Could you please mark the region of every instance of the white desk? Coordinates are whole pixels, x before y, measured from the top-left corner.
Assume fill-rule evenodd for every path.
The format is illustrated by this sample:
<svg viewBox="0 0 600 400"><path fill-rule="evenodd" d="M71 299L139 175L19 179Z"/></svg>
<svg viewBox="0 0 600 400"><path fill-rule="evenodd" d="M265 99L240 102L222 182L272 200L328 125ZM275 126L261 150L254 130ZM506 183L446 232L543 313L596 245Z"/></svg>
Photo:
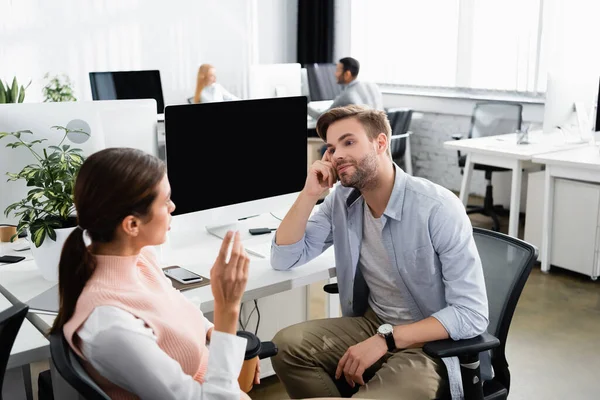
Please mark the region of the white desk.
<svg viewBox="0 0 600 400"><path fill-rule="evenodd" d="M13 344L7 365L7 371L16 368L21 367L21 372L27 398L32 400L32 385L30 368L29 364L40 361L48 360L50 357L49 342L34 326L28 319L25 319L22 324ZM9 308L13 304L7 298L0 294L0 312Z"/></svg>
<svg viewBox="0 0 600 400"><path fill-rule="evenodd" d="M551 263L550 254L551 256L550 241L552 237L553 205L555 186L555 179L560 178L591 182L600 183L600 152L598 146L585 145L585 146L572 149L538 155L533 157L532 161L538 163L545 164L545 186L544 203L543 226L541 258L542 262L541 269L545 272L549 271ZM596 259L595 272L591 276L595 281L600 273L600 267Z"/></svg>
<svg viewBox="0 0 600 400"><path fill-rule="evenodd" d="M458 140L452 140L444 142L444 148L460 151L466 155L466 159L460 191L460 199L466 207L469 194L469 190L473 167L476 163L505 168L512 170L511 193L508 235L518 238L518 228L520 205L520 195L523 169L540 167L532 162L532 158L537 155L584 146L584 144L576 143L565 143L564 136L557 134L543 134L539 132L533 132L529 134L530 144L517 144L517 133Z"/></svg>
<svg viewBox="0 0 600 400"><path fill-rule="evenodd" d="M302 288L308 293L308 284L329 280L335 276L335 265L332 247L311 262L290 271L276 271L271 268L268 255L268 251L272 234L251 236L245 231L242 239L247 248L267 255L266 259L251 255L249 277L243 301L259 300L272 295L283 294L293 289ZM205 230L204 225L188 215L174 217L168 242L161 247L160 256L164 265L178 265L208 277L222 241ZM17 300L25 302L53 286L56 282L51 282L44 279L32 259L0 267L0 285ZM308 295L304 304L286 304L286 310L279 304L262 303L261 310L262 317L259 332L269 332L262 340L271 340L270 334L292 323L309 319ZM211 313L215 307L210 285L181 292L205 313ZM32 320L40 331L46 332L53 322L55 316L36 314ZM339 316L339 296L326 296L327 315L332 317ZM272 226L273 217L269 216L269 224L255 219L241 220L238 227ZM261 367L263 377L271 375L270 360L263 360L266 364ZM3 254L16 254L13 251L0 249ZM303 306L304 314L298 315Z"/></svg>

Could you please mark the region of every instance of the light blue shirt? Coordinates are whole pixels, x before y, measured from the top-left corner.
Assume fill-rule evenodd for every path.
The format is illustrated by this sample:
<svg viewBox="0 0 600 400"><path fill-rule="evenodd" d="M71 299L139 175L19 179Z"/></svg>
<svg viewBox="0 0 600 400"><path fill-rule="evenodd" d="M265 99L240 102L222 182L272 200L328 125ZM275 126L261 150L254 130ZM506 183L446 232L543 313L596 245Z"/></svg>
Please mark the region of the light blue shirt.
<svg viewBox="0 0 600 400"><path fill-rule="evenodd" d="M472 338L484 332L488 325L488 303L481 261L474 241L472 226L463 205L454 193L425 179L410 176L395 164L395 181L391 196L382 217L383 223L382 239L390 260L401 276L397 288L403 295L414 322L432 316L440 322L454 340ZM359 259L363 225L363 211L364 201L359 191L337 184L309 220L303 238L294 244L278 246L273 239L271 254L271 264L274 269L285 270L305 264L333 245L336 263L336 270L343 316L362 316L368 305L368 288L357 265ZM463 399L460 369L457 357L443 359L448 371L452 399ZM482 359L481 370L483 376L491 376L491 366L486 352Z"/></svg>

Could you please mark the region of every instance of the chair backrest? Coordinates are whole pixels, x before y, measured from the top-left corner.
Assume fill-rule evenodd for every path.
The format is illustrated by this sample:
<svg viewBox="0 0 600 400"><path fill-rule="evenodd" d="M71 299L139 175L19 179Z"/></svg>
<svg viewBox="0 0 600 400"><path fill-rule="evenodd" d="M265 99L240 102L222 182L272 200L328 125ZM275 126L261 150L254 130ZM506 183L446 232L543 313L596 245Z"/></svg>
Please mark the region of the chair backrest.
<svg viewBox="0 0 600 400"><path fill-rule="evenodd" d="M0 313L0 400L2 399L2 388L7 365L13 345L22 324L27 314L29 307L25 304L21 303L17 303Z"/></svg>
<svg viewBox="0 0 600 400"><path fill-rule="evenodd" d="M78 356L70 347L63 334L54 333L49 336L51 357L57 371L68 384L87 400L110 400L110 398L92 379L87 373L83 367Z"/></svg>
<svg viewBox="0 0 600 400"><path fill-rule="evenodd" d="M390 144L391 155L394 160L398 159L404 156L406 149L406 138L398 138L394 139L395 136L404 134L408 132L412 118L413 109L408 108L390 108L385 110L392 129L392 136Z"/></svg>
<svg viewBox="0 0 600 400"><path fill-rule="evenodd" d="M508 332L517 303L534 264L538 256L538 248L524 241L499 232L473 227L474 238L482 263L489 305L489 321L488 332L498 338L501 343L499 347L492 351L492 363L495 373L495 379L499 381L508 389L510 385L510 376L505 355L505 348Z"/></svg>
<svg viewBox="0 0 600 400"><path fill-rule="evenodd" d="M513 133L521 129L522 123L522 103L502 102L486 101L476 103L471 118L471 124L468 136L470 138L482 137L502 134Z"/></svg>
<svg viewBox="0 0 600 400"><path fill-rule="evenodd" d="M314 63L305 65L307 73L307 77L309 89L309 93L310 101L315 101L334 100L341 92L342 88L337 82L335 77L336 65L335 63Z"/></svg>

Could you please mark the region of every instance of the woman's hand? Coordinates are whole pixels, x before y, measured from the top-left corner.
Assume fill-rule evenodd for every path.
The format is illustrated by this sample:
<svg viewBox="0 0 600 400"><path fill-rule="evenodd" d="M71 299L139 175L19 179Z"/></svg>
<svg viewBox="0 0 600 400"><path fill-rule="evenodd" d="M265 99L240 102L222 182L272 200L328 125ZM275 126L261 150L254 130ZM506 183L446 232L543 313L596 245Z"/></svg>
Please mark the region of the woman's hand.
<svg viewBox="0 0 600 400"><path fill-rule="evenodd" d="M250 260L242 245L239 232L228 231L223 241L217 258L210 272L211 286L215 304L214 315L215 330L232 334L236 334L241 300L246 287L248 276L248 268ZM229 248L232 243L231 253L228 258Z"/></svg>

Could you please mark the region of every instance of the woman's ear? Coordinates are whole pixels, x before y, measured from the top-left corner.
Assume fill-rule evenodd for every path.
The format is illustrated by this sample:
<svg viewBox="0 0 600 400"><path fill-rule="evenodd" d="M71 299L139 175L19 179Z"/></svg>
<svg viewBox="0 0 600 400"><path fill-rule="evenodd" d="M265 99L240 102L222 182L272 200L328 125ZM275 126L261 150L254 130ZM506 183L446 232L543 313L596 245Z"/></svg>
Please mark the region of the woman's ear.
<svg viewBox="0 0 600 400"><path fill-rule="evenodd" d="M138 236L139 232L139 230L140 222L138 218L132 215L129 215L123 219L122 224L121 222L121 227L126 235L134 237Z"/></svg>

